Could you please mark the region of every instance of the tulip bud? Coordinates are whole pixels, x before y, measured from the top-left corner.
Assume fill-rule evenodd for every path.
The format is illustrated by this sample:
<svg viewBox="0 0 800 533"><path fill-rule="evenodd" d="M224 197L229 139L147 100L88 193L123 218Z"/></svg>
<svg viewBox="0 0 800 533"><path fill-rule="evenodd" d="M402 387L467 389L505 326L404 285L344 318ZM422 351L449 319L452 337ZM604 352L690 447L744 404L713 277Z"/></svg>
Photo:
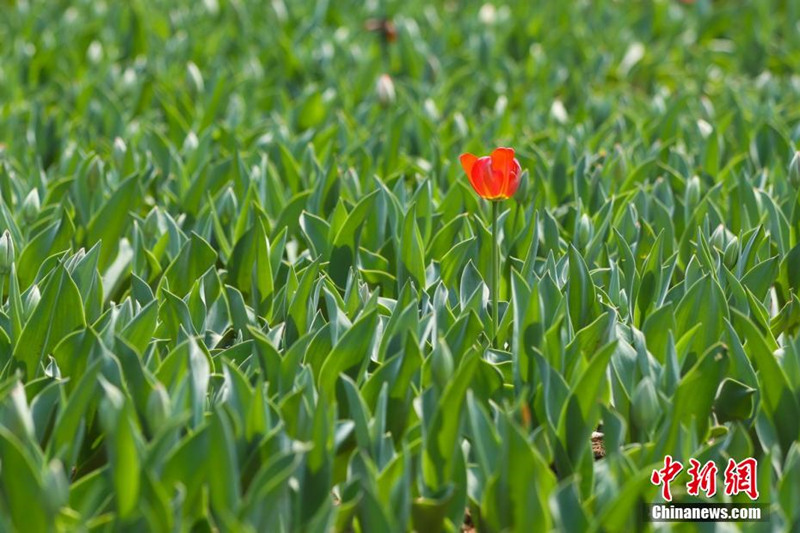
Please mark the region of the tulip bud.
<svg viewBox="0 0 800 533"><path fill-rule="evenodd" d="M237 215L238 211L236 195L230 186L223 194L219 202L218 211L218 215L221 221L226 222L232 220Z"/></svg>
<svg viewBox="0 0 800 533"><path fill-rule="evenodd" d="M102 60L103 56L103 48L102 44L98 40L92 41L87 49L86 56L89 62L94 64L98 64Z"/></svg>
<svg viewBox="0 0 800 533"><path fill-rule="evenodd" d="M647 429L652 426L657 419L662 410L658 400L657 393L650 377L646 377L640 381L635 390L633 396L631 403L632 418L638 427L643 429Z"/></svg>
<svg viewBox="0 0 800 533"><path fill-rule="evenodd" d="M468 135L469 129L465 117L460 112L456 112L453 117L454 125L459 135L464 136Z"/></svg>
<svg viewBox="0 0 800 533"><path fill-rule="evenodd" d="M41 294L37 285L34 285L30 290L27 295L23 303L23 312L26 320L30 317L36 307L41 299Z"/></svg>
<svg viewBox="0 0 800 533"><path fill-rule="evenodd" d="M629 312L629 302L626 289L621 289L620 291L619 302L620 310L623 315L627 315Z"/></svg>
<svg viewBox="0 0 800 533"><path fill-rule="evenodd" d="M42 502L44 507L49 512L57 512L69 501L69 488L70 484L61 461L57 459L54 459L47 464L47 468L43 472L43 486L47 487L47 491L43 491L43 498Z"/></svg>
<svg viewBox="0 0 800 533"><path fill-rule="evenodd" d="M170 399L163 385L158 382L151 392L148 398L146 410L147 421L154 427L158 427L166 421L170 412Z"/></svg>
<svg viewBox="0 0 800 533"><path fill-rule="evenodd" d="M430 120L435 121L441 120L440 113L435 103L431 98L427 98L423 104L423 108L426 114Z"/></svg>
<svg viewBox="0 0 800 533"><path fill-rule="evenodd" d="M76 253L67 259L64 263L64 267L68 272L72 273L77 265L85 258L86 252L84 248L80 248Z"/></svg>
<svg viewBox="0 0 800 533"><path fill-rule="evenodd" d="M199 145L199 139L194 131L190 131L187 135L182 146L182 153L187 154L196 151Z"/></svg>
<svg viewBox="0 0 800 533"><path fill-rule="evenodd" d="M205 90L203 77L197 65L194 62L190 61L187 65L187 81L189 86L194 94L202 94Z"/></svg>
<svg viewBox="0 0 800 533"><path fill-rule="evenodd" d="M568 113L562 101L557 99L552 102L550 111L550 115L554 120L560 124L566 124L569 119Z"/></svg>
<svg viewBox="0 0 800 533"><path fill-rule="evenodd" d="M32 222L38 214L41 206L38 191L35 187L27 196L23 202L22 207L22 213L23 217L26 222Z"/></svg>
<svg viewBox="0 0 800 533"><path fill-rule="evenodd" d="M582 250L587 246L593 236L593 227L590 219L587 214L583 214L580 218L576 230L577 240L576 245L577 249Z"/></svg>
<svg viewBox="0 0 800 533"><path fill-rule="evenodd" d="M709 242L711 245L721 251L726 250L726 240L725 229L724 225L720 224L717 227L710 237Z"/></svg>
<svg viewBox="0 0 800 533"><path fill-rule="evenodd" d="M127 145L121 137L115 137L113 144L113 156L115 160L119 163L123 161L125 156L127 152Z"/></svg>
<svg viewBox="0 0 800 533"><path fill-rule="evenodd" d="M671 211L674 206L673 193L672 189L667 181L660 177L656 181L653 189L653 193L658 200L669 210Z"/></svg>
<svg viewBox="0 0 800 533"><path fill-rule="evenodd" d="M698 119L696 123L699 131L701 135L704 139L708 138L713 132L713 126L706 121L702 119Z"/></svg>
<svg viewBox="0 0 800 533"><path fill-rule="evenodd" d="M800 187L800 151L796 151L790 163L789 171L788 176L789 181L792 185L796 187Z"/></svg>
<svg viewBox="0 0 800 533"><path fill-rule="evenodd" d="M498 96L498 97L495 103L494 111L495 115L501 116L505 115L508 104L508 99L506 95L502 94Z"/></svg>
<svg viewBox="0 0 800 533"><path fill-rule="evenodd" d="M725 265L728 269L733 269L737 262L738 261L740 248L738 239L737 237L733 237L728 244L725 249L724 254L723 261Z"/></svg>
<svg viewBox="0 0 800 533"><path fill-rule="evenodd" d="M52 356L48 356L48 363L45 369L45 376L54 379L61 379L61 372L56 360Z"/></svg>
<svg viewBox="0 0 800 533"><path fill-rule="evenodd" d="M146 215L143 227L143 232L146 237L154 237L161 233L162 229L159 219L159 214L158 209L159 208L155 207Z"/></svg>
<svg viewBox="0 0 800 533"><path fill-rule="evenodd" d="M376 91L379 102L382 106L386 107L394 103L396 99L396 94L394 84L392 78L387 74L382 74L378 79L376 86Z"/></svg>
<svg viewBox="0 0 800 533"><path fill-rule="evenodd" d="M0 275L5 275L10 272L11 266L15 259L15 252L13 242L10 233L7 229L0 238Z"/></svg>
<svg viewBox="0 0 800 533"><path fill-rule="evenodd" d="M497 18L497 9L493 4L487 3L480 7L478 17L481 23L488 25L492 25L496 22Z"/></svg>

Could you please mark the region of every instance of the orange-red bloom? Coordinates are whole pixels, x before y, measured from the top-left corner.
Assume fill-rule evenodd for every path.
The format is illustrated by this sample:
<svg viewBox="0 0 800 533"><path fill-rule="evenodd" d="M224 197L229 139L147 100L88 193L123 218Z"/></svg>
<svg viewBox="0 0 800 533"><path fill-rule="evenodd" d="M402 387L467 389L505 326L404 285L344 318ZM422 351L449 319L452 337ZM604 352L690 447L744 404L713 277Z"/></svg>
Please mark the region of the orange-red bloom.
<svg viewBox="0 0 800 533"><path fill-rule="evenodd" d="M489 200L506 200L514 195L519 185L521 170L520 164L514 156L514 149L502 147L496 149L488 156L478 157L469 153L461 154L460 161L474 190L483 198Z"/></svg>
<svg viewBox="0 0 800 533"><path fill-rule="evenodd" d="M365 28L369 31L379 32L385 41L390 43L397 41L397 31L395 25L391 19L368 19L365 24Z"/></svg>

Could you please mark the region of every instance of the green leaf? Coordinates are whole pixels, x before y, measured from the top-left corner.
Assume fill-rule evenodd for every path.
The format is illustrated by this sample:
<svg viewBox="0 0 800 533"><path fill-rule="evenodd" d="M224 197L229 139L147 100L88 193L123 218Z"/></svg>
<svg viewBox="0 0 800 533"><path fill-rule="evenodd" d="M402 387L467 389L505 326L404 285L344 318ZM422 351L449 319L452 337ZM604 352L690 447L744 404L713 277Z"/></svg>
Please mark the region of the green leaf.
<svg viewBox="0 0 800 533"><path fill-rule="evenodd" d="M595 287L583 258L575 248L570 245L569 254L569 278L568 289L569 315L575 330L579 330L593 321L595 317L596 297Z"/></svg>
<svg viewBox="0 0 800 533"><path fill-rule="evenodd" d="M157 301L153 300L141 309L139 313L127 324L120 334L122 338L129 342L140 354L144 353L152 338L156 328L158 315Z"/></svg>
<svg viewBox="0 0 800 533"><path fill-rule="evenodd" d="M756 390L734 379L729 378L725 378L721 384L714 403L714 411L722 422L737 420L746 420L752 415L754 407L754 395Z"/></svg>
<svg viewBox="0 0 800 533"><path fill-rule="evenodd" d="M110 459L114 470L114 478L115 494L118 502L120 518L125 518L132 515L138 504L140 487L140 469L138 455L135 444L131 422L127 416L120 416L118 425L114 431L115 449Z"/></svg>
<svg viewBox="0 0 800 533"><path fill-rule="evenodd" d="M82 301L77 287L63 266L58 266L49 278L38 304L22 332L14 350L14 357L20 363L23 370L30 379L39 375L41 360L65 337L74 330L85 326L85 321Z"/></svg>
<svg viewBox="0 0 800 533"><path fill-rule="evenodd" d="M743 332L743 336L746 340L745 348L754 360L758 376L758 382L761 390L762 408L774 425L778 433L782 451L787 454L792 443L800 437L800 410L796 397L792 394L787 377L761 334L748 318L734 310L736 328Z"/></svg>
<svg viewBox="0 0 800 533"><path fill-rule="evenodd" d="M42 481L33 459L19 440L5 428L0 427L0 455L3 459L2 469L0 469L0 482L3 489L0 493L0 500L3 504L3 515L9 517L16 528L21 531L48 532L54 514L45 505L45 496Z"/></svg>
<svg viewBox="0 0 800 533"><path fill-rule="evenodd" d="M27 289L34 281L41 264L49 257L70 247L72 238L75 232L75 228L72 221L65 212L60 219L34 236L21 252L17 264L17 269L20 288Z"/></svg>
<svg viewBox="0 0 800 533"><path fill-rule="evenodd" d="M416 206L414 205L409 208L404 220L402 233L399 242L399 256L397 280L401 286L409 279L413 281L416 287L424 289L426 285L424 250L422 237L419 229L417 225L416 212Z"/></svg>
<svg viewBox="0 0 800 533"><path fill-rule="evenodd" d="M721 346L711 346L685 374L679 383L673 399L673 410L671 415L675 420L679 420L689 428L696 428L696 433L700 439L704 439L708 430L713 402L728 365L728 359L727 350ZM673 424L672 435L679 431L678 424Z"/></svg>
<svg viewBox="0 0 800 533"><path fill-rule="evenodd" d="M427 437L422 459L423 463L423 475L426 486L435 492L442 490L447 486L448 480L453 476L453 456L461 423L461 409L468 386L477 367L478 359L475 352L470 352L463 360L441 397L427 431Z"/></svg>
<svg viewBox="0 0 800 533"><path fill-rule="evenodd" d="M238 289L244 294L253 296L255 300L254 304L260 311L265 312L269 308L264 304L269 302L273 292L273 271L270 256L270 245L263 223L259 220L239 239L234 248L229 261L229 279L232 285Z"/></svg>
<svg viewBox="0 0 800 533"><path fill-rule="evenodd" d="M196 279L200 278L206 271L214 265L217 255L213 248L201 237L193 232L191 237L181 249L178 255L167 268L164 273L164 279L168 282L170 291L179 296L184 296L190 291Z"/></svg>
<svg viewBox="0 0 800 533"><path fill-rule="evenodd" d="M718 283L709 275L705 275L690 287L677 306L675 313L675 320L678 332L685 332L698 324L702 324L701 333L695 337L694 346L698 353L702 353L720 339L723 332L724 321L729 315L728 305Z"/></svg>
<svg viewBox="0 0 800 533"><path fill-rule="evenodd" d="M365 314L355 321L352 327L347 331L333 348L325 360L321 369L319 386L320 392L330 399L334 393L336 384L341 374L346 374L357 381L361 381L361 371L366 365L369 360L369 349L372 344L377 322L377 311L373 310Z"/></svg>
<svg viewBox="0 0 800 533"><path fill-rule="evenodd" d="M748 271L746 275L741 280L742 285L752 291L758 300L763 300L766 296L767 292L774 282L779 272L779 256L777 255L771 258L761 262Z"/></svg>
<svg viewBox="0 0 800 533"><path fill-rule="evenodd" d="M344 224L333 239L329 271L332 279L338 286L344 286L349 269L356 264L357 239L360 234L364 220L368 217L379 192L378 188L362 198L349 214Z"/></svg>
<svg viewBox="0 0 800 533"><path fill-rule="evenodd" d="M211 499L211 504L215 511L223 515L235 515L240 505L240 475L237 460L237 453L230 425L223 414L219 410L215 410L211 417L208 431L209 435L209 454L207 460L209 465L214 465L208 471L209 490Z"/></svg>
<svg viewBox="0 0 800 533"><path fill-rule="evenodd" d="M304 271L297 289L292 296L287 319L287 330L286 337L289 344L307 331L307 327L313 318L312 314L316 306L308 305L312 300L312 293L314 285L317 281L317 275L319 271L319 263L316 261L309 266Z"/></svg>
<svg viewBox="0 0 800 533"><path fill-rule="evenodd" d="M129 212L135 209L139 203L142 196L139 191L139 184L140 176L136 174L123 181L111 195L109 199L104 202L101 209L95 212L87 227L87 242L90 247L101 241L102 243L98 264L101 270L105 269L110 263L117 251L119 242L130 222Z"/></svg>

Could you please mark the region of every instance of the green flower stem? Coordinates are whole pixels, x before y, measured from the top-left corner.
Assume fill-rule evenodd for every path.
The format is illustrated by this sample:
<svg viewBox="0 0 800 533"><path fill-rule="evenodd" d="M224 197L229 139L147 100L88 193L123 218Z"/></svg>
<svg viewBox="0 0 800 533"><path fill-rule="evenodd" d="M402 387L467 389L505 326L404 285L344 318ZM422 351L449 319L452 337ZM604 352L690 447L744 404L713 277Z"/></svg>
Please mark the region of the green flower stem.
<svg viewBox="0 0 800 533"><path fill-rule="evenodd" d="M499 202L493 200L492 205L492 254L491 287L492 309L493 318L492 321L491 342L493 347L497 349L497 334L499 326L499 271L500 267L499 248L499 230L498 226L499 206Z"/></svg>

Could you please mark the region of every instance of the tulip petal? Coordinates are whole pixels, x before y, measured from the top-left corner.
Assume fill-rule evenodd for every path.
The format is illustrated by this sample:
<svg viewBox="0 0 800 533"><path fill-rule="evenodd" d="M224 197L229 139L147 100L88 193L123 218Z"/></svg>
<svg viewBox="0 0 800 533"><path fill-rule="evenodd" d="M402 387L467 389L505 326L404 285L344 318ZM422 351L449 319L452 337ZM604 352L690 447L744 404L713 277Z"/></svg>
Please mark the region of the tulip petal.
<svg viewBox="0 0 800 533"><path fill-rule="evenodd" d="M489 191L491 199L498 199L502 198L507 176L503 171L493 168L492 169L492 177L487 187Z"/></svg>
<svg viewBox="0 0 800 533"><path fill-rule="evenodd" d="M509 199L516 191L519 184L520 164L514 157L514 149L501 147L494 150L490 156L477 157L469 153L465 153L460 156L460 161L466 173L473 188L480 197L491 200Z"/></svg>
<svg viewBox="0 0 800 533"><path fill-rule="evenodd" d="M503 174L507 174L513 170L515 158L514 157L515 153L513 148L500 147L496 149L491 153L492 167Z"/></svg>
<svg viewBox="0 0 800 533"><path fill-rule="evenodd" d="M516 159L513 159L511 172L509 174L506 180L503 195L506 198L511 198L516 192L520 183L521 171L521 167L519 163Z"/></svg>
<svg viewBox="0 0 800 533"><path fill-rule="evenodd" d="M470 177L473 166L478 159L478 157L470 153L464 153L459 158L462 166L467 175Z"/></svg>
<svg viewBox="0 0 800 533"><path fill-rule="evenodd" d="M478 158L472 167L469 175L470 183L481 198L490 198L492 197L490 185L494 181L492 178L491 157L485 156L484 157Z"/></svg>

